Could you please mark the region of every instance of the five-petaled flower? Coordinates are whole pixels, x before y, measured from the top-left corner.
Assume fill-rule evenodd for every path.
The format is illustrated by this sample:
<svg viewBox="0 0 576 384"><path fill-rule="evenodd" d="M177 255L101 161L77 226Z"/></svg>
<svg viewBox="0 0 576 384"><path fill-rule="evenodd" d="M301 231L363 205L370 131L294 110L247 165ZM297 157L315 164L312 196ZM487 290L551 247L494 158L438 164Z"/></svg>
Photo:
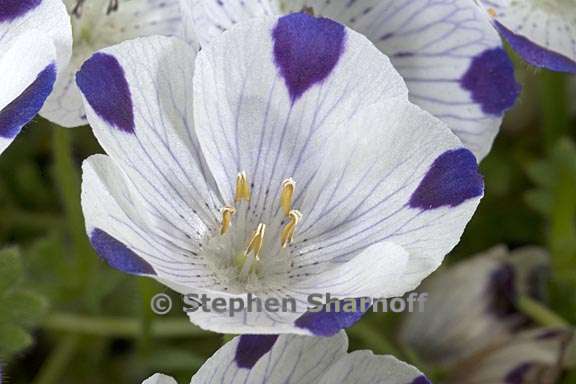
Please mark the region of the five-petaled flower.
<svg viewBox="0 0 576 384"><path fill-rule="evenodd" d="M414 288L441 263L444 256L455 246L484 193L475 157L441 121L408 102L408 89L389 61L363 36L331 20L297 13L281 18L265 18L242 23L197 52L177 38L150 37L131 41L100 51L87 60L77 76L93 131L109 156L95 155L84 163L82 202L88 233L96 252L114 267L129 273L151 276L182 293L204 294L226 298L244 298L249 292L263 298L292 296L298 303L297 311L227 314L198 311L188 313L192 321L206 329L229 333L296 333L329 336L356 321L363 313L308 312L307 295L330 293L334 298L394 297Z"/></svg>
<svg viewBox="0 0 576 384"><path fill-rule="evenodd" d="M56 83L53 92L40 112L42 116L63 127L75 127L87 124L81 96L75 82L74 76L83 62L97 50L131 39L141 36L158 35L177 35L181 33L181 19L178 0L64 0L71 20L74 42L72 54L70 63Z"/></svg>
<svg viewBox="0 0 576 384"><path fill-rule="evenodd" d="M31 121L42 107L46 99L52 90L58 74L68 64L72 42L71 29L64 6L59 0L0 0L0 153L2 153L26 124Z"/></svg>
<svg viewBox="0 0 576 384"><path fill-rule="evenodd" d="M480 160L488 154L506 111L514 104L521 89L515 80L513 66L502 46L502 42L486 11L473 0L357 0L353 1L303 0L180 0L185 23L191 25L188 33L193 34L204 45L233 25L249 18L285 14L303 9L318 16L330 18L346 25L364 35L384 53L389 56L394 66L406 81L412 102L444 121L449 127Z"/></svg>
<svg viewBox="0 0 576 384"><path fill-rule="evenodd" d="M394 384L430 384L430 381L415 368L390 356L375 355L365 350L347 353L348 339L343 331L332 337L320 339L294 335L266 336L243 335L230 341L214 354L199 370L191 380L191 384L231 384L235 383L256 384L296 384L331 384L335 383L350 384L371 384L375 383ZM143 382L143 384L176 384L175 380L165 375L156 374Z"/></svg>

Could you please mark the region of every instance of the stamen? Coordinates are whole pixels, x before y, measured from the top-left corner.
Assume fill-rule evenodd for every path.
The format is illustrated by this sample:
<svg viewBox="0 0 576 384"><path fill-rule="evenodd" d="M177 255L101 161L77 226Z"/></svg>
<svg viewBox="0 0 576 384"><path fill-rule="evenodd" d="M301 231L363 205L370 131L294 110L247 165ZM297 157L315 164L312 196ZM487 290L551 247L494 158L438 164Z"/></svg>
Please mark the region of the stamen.
<svg viewBox="0 0 576 384"><path fill-rule="evenodd" d="M291 178L282 181L282 188L280 198L280 204L283 210L285 215L288 216L292 208L292 201L295 188L295 181Z"/></svg>
<svg viewBox="0 0 576 384"><path fill-rule="evenodd" d="M497 13L495 9L493 8L488 8L488 13L491 17L495 18L497 15Z"/></svg>
<svg viewBox="0 0 576 384"><path fill-rule="evenodd" d="M220 234L223 235L227 232L231 224L232 216L236 213L236 209L232 207L226 206L221 209L222 219L221 225Z"/></svg>
<svg viewBox="0 0 576 384"><path fill-rule="evenodd" d="M302 216L301 212L297 210L291 210L288 215L289 221L282 231L281 236L281 244L282 248L286 248L293 240L294 235L297 224L301 220Z"/></svg>
<svg viewBox="0 0 576 384"><path fill-rule="evenodd" d="M249 201L250 197L250 187L248 183L247 177L245 172L240 172L237 177L236 182L235 203L244 200Z"/></svg>
<svg viewBox="0 0 576 384"><path fill-rule="evenodd" d="M257 261L261 260L260 259L260 254L263 244L264 237L266 225L262 223L260 223L257 228L252 237L249 243L245 252L246 255L254 254Z"/></svg>

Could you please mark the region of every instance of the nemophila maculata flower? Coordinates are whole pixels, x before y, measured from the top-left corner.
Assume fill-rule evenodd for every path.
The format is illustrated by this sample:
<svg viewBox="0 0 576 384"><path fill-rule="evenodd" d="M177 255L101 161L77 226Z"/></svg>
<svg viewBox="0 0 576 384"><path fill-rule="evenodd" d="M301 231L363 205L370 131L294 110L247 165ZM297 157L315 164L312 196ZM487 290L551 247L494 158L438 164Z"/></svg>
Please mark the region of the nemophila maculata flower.
<svg viewBox="0 0 576 384"><path fill-rule="evenodd" d="M509 43L513 49L529 63L535 66L561 72L576 73L576 0L480 0L492 18L496 28Z"/></svg>
<svg viewBox="0 0 576 384"><path fill-rule="evenodd" d="M64 6L59 0L0 0L0 152L1 154L20 132L23 127L35 117L52 90L60 70L66 66L70 56L71 42L71 30Z"/></svg>
<svg viewBox="0 0 576 384"><path fill-rule="evenodd" d="M288 335L276 336L260 336L246 335L238 337L227 343L210 358L206 362L193 377L190 384L233 384L237 383L254 384L332 384L336 383L347 384L371 384L375 383L392 384L430 384L430 381L415 368L398 360L391 356L381 356L365 350L347 353L348 341L345 333L341 332L331 338L318 338ZM175 380L166 375L156 374L143 382L143 384L176 384Z"/></svg>
<svg viewBox="0 0 576 384"><path fill-rule="evenodd" d="M72 25L74 44L70 63L55 85L54 90L41 111L42 116L63 127L76 127L88 124L80 93L76 85L74 76L83 62L97 50L131 39L141 36L156 35L174 35L181 34L181 19L178 0L64 0L67 8Z"/></svg>
<svg viewBox="0 0 576 384"><path fill-rule="evenodd" d="M540 248L526 247L510 252L504 247L498 247L447 269L436 273L419 288L429 296L424 312L408 313L402 323L399 341L407 348L417 355L422 362L442 368L445 374L444 383L513 384L544 383L554 383L568 362L573 360L574 336L572 329L559 327L540 328L518 309L518 297L524 296L543 301L545 294L545 284L549 270L547 253Z"/></svg>
<svg viewBox="0 0 576 384"><path fill-rule="evenodd" d="M92 129L108 155L95 155L84 162L82 202L88 233L96 252L112 266L129 273L152 277L182 293L205 294L212 298L243 299L249 293L265 299L293 297L298 304L296 310L229 313L189 312L191 321L208 330L230 333L293 333L329 336L357 321L363 312L308 312L308 295L329 293L335 298L392 297L413 289L442 262L443 258L456 244L484 192L475 157L442 122L410 103L406 86L387 58L361 35L329 19L298 13L280 18L264 18L242 23L198 52L176 38L151 37L134 40L98 52L85 62L77 76Z"/></svg>
<svg viewBox="0 0 576 384"><path fill-rule="evenodd" d="M302 10L343 23L364 35L384 53L388 56L407 84L412 102L444 121L449 127L480 160L487 155L497 134L505 112L513 106L521 88L515 81L513 66L502 46L502 42L486 11L473 0L367 0L345 1L313 0L180 0L185 22L193 27L187 32L194 33L203 45L233 25L249 18L283 14Z"/></svg>

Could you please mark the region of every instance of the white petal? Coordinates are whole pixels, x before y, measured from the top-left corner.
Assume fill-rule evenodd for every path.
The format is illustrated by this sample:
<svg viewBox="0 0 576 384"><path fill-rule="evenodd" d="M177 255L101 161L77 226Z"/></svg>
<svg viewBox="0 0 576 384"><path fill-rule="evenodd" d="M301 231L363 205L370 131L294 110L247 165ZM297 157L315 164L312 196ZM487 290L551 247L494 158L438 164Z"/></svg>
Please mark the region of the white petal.
<svg viewBox="0 0 576 384"><path fill-rule="evenodd" d="M483 10L470 0L440 0L431 2L427 0L366 0L351 2L327 2L320 0L309 0L308 4L319 14L333 18L348 25L367 36L375 45L391 58L393 64L407 82L411 101L445 121L450 128L480 160L487 154L502 122L503 113L512 106L520 90L514 79L513 66L503 50L500 39Z"/></svg>
<svg viewBox="0 0 576 384"><path fill-rule="evenodd" d="M192 379L191 384L235 383L256 384L305 384L312 383L331 384L336 382L345 384L382 382L388 384L424 384L429 383L416 369L389 356L376 356L366 351L358 351L351 354L346 353L348 344L346 334L341 332L332 337L318 338L286 335L282 336L260 336L246 335L236 338L224 346L206 362Z"/></svg>
<svg viewBox="0 0 576 384"><path fill-rule="evenodd" d="M325 154L317 173L295 204L305 214L294 241L295 265L301 275L309 274L314 275L323 270L325 263L341 263L351 259L364 249L380 242L391 242L405 249L409 257L404 279L407 287L415 288L421 280L438 267L444 257L457 243L466 225L476 208L483 193L483 184L474 157L440 121L406 101L396 100L363 109L354 120L333 130L333 137L323 143L331 151Z"/></svg>
<svg viewBox="0 0 576 384"><path fill-rule="evenodd" d="M180 0L184 23L186 29L185 34L188 39L198 40L200 44L205 45L225 30L229 29L238 22L249 19L253 17L272 16L280 14L280 6L277 0L227 0L223 1L211 0Z"/></svg>
<svg viewBox="0 0 576 384"><path fill-rule="evenodd" d="M506 0L481 0L494 20L496 27L516 51L528 62L533 65L557 71L576 73L576 6L573 2L558 0L543 1L531 0L516 1Z"/></svg>
<svg viewBox="0 0 576 384"><path fill-rule="evenodd" d="M322 379L318 384L331 384L335 383L358 384L371 384L375 383L386 384L431 384L417 369L407 364L400 361L392 356L381 356L375 355L370 351L355 351L341 359L328 370Z"/></svg>
<svg viewBox="0 0 576 384"><path fill-rule="evenodd" d="M515 307L515 300L518 295L539 296L538 281L539 274L546 273L547 257L542 250L535 248L522 248L511 253L504 247L497 247L462 262L444 271L439 271L426 280L420 289L428 295L423 311L407 314L400 333L400 339L424 360L434 364L449 365L468 358L486 348L507 339L529 321Z"/></svg>
<svg viewBox="0 0 576 384"><path fill-rule="evenodd" d="M181 31L181 17L179 11L178 0L139 0L131 1L121 0L117 10L108 12L110 0L92 0L85 2L78 12L79 16L72 13L76 5L76 1L68 2L68 10L71 14L74 33L75 44L70 64L58 81L54 91L41 112L42 116L64 127L74 127L87 124L86 114L83 107L81 95L75 83L74 76L84 61L96 50L127 40L149 35L179 35Z"/></svg>
<svg viewBox="0 0 576 384"><path fill-rule="evenodd" d="M302 14L294 14L280 19L265 18L238 24L232 33L221 35L199 53L195 78L195 96L196 123L202 147L225 201L231 202L234 195L235 181L237 173L244 171L253 187L251 206L265 217L274 214L282 181L290 177L303 187L324 154L324 141L334 133L334 128L351 119L362 106L396 97L406 98L406 88L386 57L382 55L362 36L326 19L318 19Z"/></svg>
<svg viewBox="0 0 576 384"><path fill-rule="evenodd" d="M177 384L176 380L166 375L157 373L158 374L155 374L149 378L142 382L142 384Z"/></svg>
<svg viewBox="0 0 576 384"><path fill-rule="evenodd" d="M2 153L26 124L35 117L51 90L56 79L56 51L51 39L41 31L32 29L11 37L9 41L0 38L0 81L2 88L0 95L0 153Z"/></svg>
<svg viewBox="0 0 576 384"><path fill-rule="evenodd" d="M96 136L103 147L137 188L145 203L146 208L170 227L171 239L184 247L192 241L197 243L206 230L217 228L219 210L222 206L212 194L209 184L210 176L204 168L194 129L191 96L195 53L183 42L175 38L149 37L123 43L97 53L84 64L77 78L84 96L89 120Z"/></svg>

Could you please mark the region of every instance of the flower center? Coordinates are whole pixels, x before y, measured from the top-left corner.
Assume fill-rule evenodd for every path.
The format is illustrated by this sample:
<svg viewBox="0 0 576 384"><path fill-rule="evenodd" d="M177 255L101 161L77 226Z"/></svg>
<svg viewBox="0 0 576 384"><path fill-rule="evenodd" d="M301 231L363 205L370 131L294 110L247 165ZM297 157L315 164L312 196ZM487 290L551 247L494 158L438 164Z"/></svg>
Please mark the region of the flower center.
<svg viewBox="0 0 576 384"><path fill-rule="evenodd" d="M299 223L302 217L301 212L292 207L296 184L292 178L284 180L281 185L281 190L279 198L279 215L275 215L267 222L260 222L262 216L256 215L250 205L251 199L251 188L246 174L242 172L237 175L234 200L233 204L224 206L221 211L220 230L209 236L206 242L206 260L224 286L234 291L243 292L255 292L280 288L283 283L281 276L286 277L291 265L291 260L289 246L293 241Z"/></svg>

